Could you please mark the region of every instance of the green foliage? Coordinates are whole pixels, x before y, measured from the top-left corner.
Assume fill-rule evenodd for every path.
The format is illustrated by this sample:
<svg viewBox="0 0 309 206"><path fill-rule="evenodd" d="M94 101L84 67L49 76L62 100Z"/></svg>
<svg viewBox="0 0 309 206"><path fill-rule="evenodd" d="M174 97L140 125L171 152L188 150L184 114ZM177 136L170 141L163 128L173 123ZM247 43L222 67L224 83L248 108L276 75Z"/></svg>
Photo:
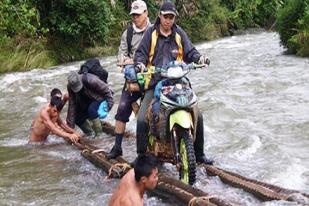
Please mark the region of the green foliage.
<svg viewBox="0 0 309 206"><path fill-rule="evenodd" d="M227 11L225 8L221 7L218 0L210 0L206 1L202 0L197 0L198 11L196 15L190 16L182 16L178 22L188 34L193 42L204 40L208 40L216 38L223 35L228 35L227 21L226 15Z"/></svg>
<svg viewBox="0 0 309 206"><path fill-rule="evenodd" d="M299 48L300 48L299 41L301 41L308 36L308 21L306 16L308 15L308 8L309 0L289 0L278 12L277 24L276 28L280 35L281 43L288 48L288 53L296 53Z"/></svg>
<svg viewBox="0 0 309 206"><path fill-rule="evenodd" d="M115 0L116 5L112 6L108 0L0 0L0 64L1 72L25 69L36 67L45 67L69 61L74 61L96 56L116 53L121 35L131 18L122 0ZM302 56L309 56L309 0L174 0L180 15L177 22L186 31L193 42L212 39L232 34L237 30L252 27L271 27L277 21L276 28L280 35L282 44L287 47L289 52ZM153 22L158 15L160 0L144 0L147 4L150 18Z"/></svg>
<svg viewBox="0 0 309 206"><path fill-rule="evenodd" d="M111 8L111 16L110 20L109 31L107 35L108 39L108 45L118 45L123 31L125 30L128 24L131 20L131 18L128 11L126 11L121 1L117 1L115 7L113 8Z"/></svg>
<svg viewBox="0 0 309 206"><path fill-rule="evenodd" d="M5 41L0 41L0 73L16 71L21 71L28 70L32 68L44 68L52 66L58 64L53 55L53 51L46 49L46 42L42 39L38 40L24 39L16 39L6 38Z"/></svg>
<svg viewBox="0 0 309 206"><path fill-rule="evenodd" d="M42 21L44 25L42 26L48 27L50 31L50 35L54 35L58 38L63 40L66 42L74 42L79 43L80 47L92 46L96 44L102 44L106 43L108 39L107 36L109 29L110 21L111 17L111 13L107 2L102 0L52 0L52 3L50 5L50 1L40 1L39 8L48 8L48 10L41 10L40 12Z"/></svg>
<svg viewBox="0 0 309 206"><path fill-rule="evenodd" d="M307 2L308 3L305 2L306 5L303 17L299 19L296 26L297 26L297 33L290 38L287 43L287 48L288 46L289 51L295 53L300 56L309 56L309 3Z"/></svg>
<svg viewBox="0 0 309 206"><path fill-rule="evenodd" d="M148 0L143 0L146 2L148 10L149 16L150 19L155 20L153 19L157 18L159 11L158 13L160 6L160 4L158 4L158 1Z"/></svg>
<svg viewBox="0 0 309 206"><path fill-rule="evenodd" d="M37 10L29 1L25 0L21 1L7 0L2 0L0 3L0 34L4 34L7 36L12 37L18 35L22 35L31 37L35 34L38 23L37 18Z"/></svg>
<svg viewBox="0 0 309 206"><path fill-rule="evenodd" d="M282 5L284 4L284 0L271 0L273 1L266 0L262 0L257 6L257 11L254 16L254 20L256 24L263 27L265 26L270 27L276 20L277 15L276 17L277 12Z"/></svg>
<svg viewBox="0 0 309 206"><path fill-rule="evenodd" d="M283 3L284 0L227 0L222 0L222 5L228 8L230 11L229 17L231 21L235 25L236 29L242 29L250 27L259 27L268 26L268 27L274 23L276 18L276 13L279 8Z"/></svg>

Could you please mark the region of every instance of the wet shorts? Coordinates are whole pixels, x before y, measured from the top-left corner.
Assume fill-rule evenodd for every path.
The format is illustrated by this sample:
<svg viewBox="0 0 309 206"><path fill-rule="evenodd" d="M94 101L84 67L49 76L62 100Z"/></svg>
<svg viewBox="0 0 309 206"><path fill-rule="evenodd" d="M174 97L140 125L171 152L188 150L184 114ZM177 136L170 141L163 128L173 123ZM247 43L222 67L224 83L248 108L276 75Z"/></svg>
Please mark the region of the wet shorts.
<svg viewBox="0 0 309 206"><path fill-rule="evenodd" d="M115 119L122 122L128 122L132 112L132 103L137 101L142 95L140 92L134 92L130 93L130 92L124 89L123 88L122 92L116 115L115 114Z"/></svg>

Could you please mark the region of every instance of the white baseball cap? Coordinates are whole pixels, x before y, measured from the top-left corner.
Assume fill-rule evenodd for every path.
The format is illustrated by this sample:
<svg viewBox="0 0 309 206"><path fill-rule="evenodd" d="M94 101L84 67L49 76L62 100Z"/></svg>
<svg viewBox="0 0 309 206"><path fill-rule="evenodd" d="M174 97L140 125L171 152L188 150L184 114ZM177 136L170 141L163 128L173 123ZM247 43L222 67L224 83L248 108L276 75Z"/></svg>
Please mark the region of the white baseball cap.
<svg viewBox="0 0 309 206"><path fill-rule="evenodd" d="M147 6L145 2L141 0L137 0L135 1L131 4L131 8L130 15L135 14L140 14L144 13L147 9Z"/></svg>

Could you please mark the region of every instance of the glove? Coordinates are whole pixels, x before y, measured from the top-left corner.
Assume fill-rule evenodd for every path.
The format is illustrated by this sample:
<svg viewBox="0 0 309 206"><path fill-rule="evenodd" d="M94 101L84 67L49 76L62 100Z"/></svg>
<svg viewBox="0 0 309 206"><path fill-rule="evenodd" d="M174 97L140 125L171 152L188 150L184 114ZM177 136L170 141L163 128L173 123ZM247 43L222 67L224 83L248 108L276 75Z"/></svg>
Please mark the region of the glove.
<svg viewBox="0 0 309 206"><path fill-rule="evenodd" d="M103 119L106 118L107 114L108 116L108 111L109 109L107 101L102 101L104 102L100 102L102 103L100 104L98 109L97 112L99 116L99 119Z"/></svg>
<svg viewBox="0 0 309 206"><path fill-rule="evenodd" d="M198 61L198 64L204 64L209 65L210 64L210 60L205 56L202 55L202 57L201 55Z"/></svg>
<svg viewBox="0 0 309 206"><path fill-rule="evenodd" d="M136 64L135 69L137 73L142 72L143 72L147 71L146 66L142 63L140 62Z"/></svg>

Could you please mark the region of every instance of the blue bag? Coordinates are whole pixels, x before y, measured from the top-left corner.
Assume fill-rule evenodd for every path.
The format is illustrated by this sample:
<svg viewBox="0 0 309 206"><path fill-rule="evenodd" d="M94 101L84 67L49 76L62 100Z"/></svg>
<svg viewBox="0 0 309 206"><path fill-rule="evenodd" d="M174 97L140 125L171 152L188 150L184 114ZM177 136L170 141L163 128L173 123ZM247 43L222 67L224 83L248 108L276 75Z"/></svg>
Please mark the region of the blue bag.
<svg viewBox="0 0 309 206"><path fill-rule="evenodd" d="M136 72L134 66L135 65L126 65L124 69L124 76L127 81L132 82L137 82L137 77Z"/></svg>

